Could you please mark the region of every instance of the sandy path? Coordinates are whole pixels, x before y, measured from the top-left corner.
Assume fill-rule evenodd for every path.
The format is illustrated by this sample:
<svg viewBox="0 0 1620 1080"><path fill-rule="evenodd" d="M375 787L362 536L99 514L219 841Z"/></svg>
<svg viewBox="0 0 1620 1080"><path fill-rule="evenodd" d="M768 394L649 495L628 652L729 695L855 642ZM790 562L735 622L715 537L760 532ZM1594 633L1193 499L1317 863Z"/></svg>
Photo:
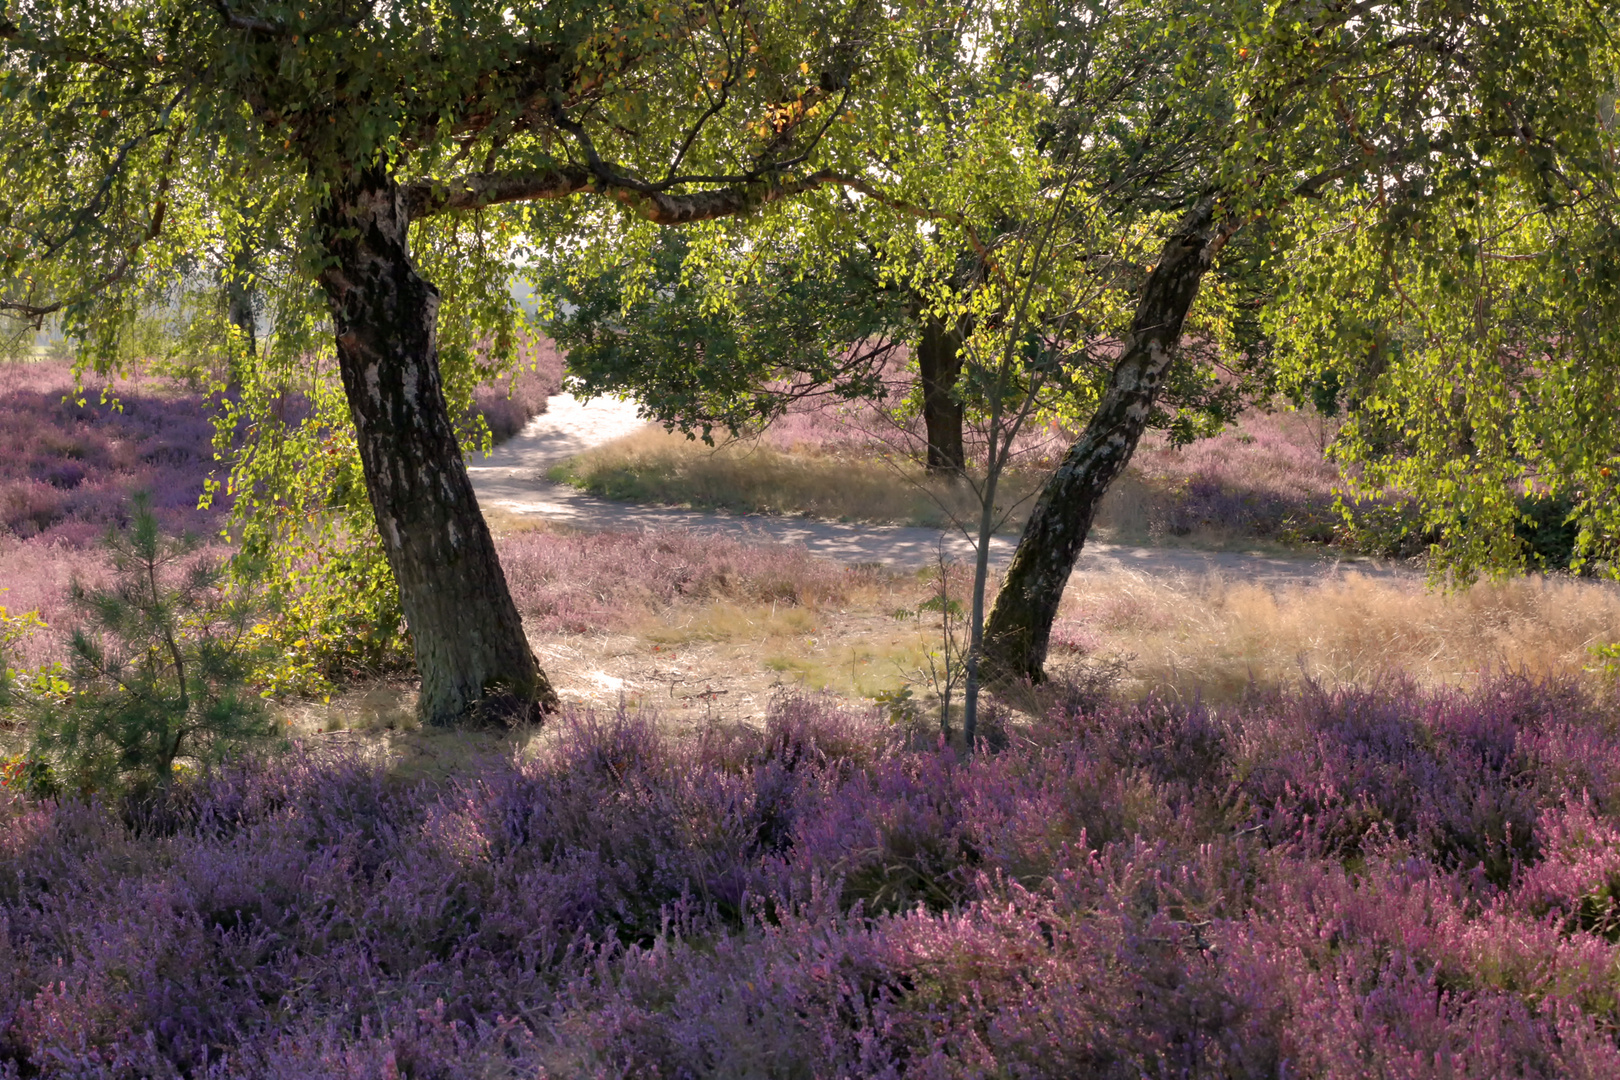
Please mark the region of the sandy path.
<svg viewBox="0 0 1620 1080"><path fill-rule="evenodd" d="M598 498L546 479L546 470L563 459L648 426L636 414L636 403L599 398L583 403L566 394L550 397L547 412L533 419L522 433L496 448L492 456L468 467L482 507L538 516L588 530L628 530L671 527L744 535L777 542L803 544L812 554L844 562L886 563L903 569L933 564L942 545L950 557L965 561L973 557L973 545L960 533L923 528L839 523L758 515L726 515L622 503ZM1155 576L1200 577L1215 573L1225 578L1281 584L1319 579L1346 569L1376 577L1413 576L1406 568L1368 560L1340 561L1239 551L1216 551L1177 547L1146 547L1088 542L1076 573L1129 571ZM992 558L999 563L1010 557L1016 540L998 536L992 543Z"/></svg>

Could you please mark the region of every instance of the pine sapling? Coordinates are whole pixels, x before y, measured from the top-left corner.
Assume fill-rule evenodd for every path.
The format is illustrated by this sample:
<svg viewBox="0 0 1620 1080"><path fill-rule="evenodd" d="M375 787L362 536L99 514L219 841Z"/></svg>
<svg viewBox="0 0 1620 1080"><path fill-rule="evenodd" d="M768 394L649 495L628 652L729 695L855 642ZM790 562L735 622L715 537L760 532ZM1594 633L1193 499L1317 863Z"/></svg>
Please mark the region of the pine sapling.
<svg viewBox="0 0 1620 1080"><path fill-rule="evenodd" d="M138 794L167 787L181 756L208 763L274 731L263 702L247 684L258 647L251 632L261 608L251 574L227 580L222 562L199 554L195 537L164 535L145 494L134 499L129 527L109 533L106 543L114 572L111 586L95 589L75 580L70 595L86 621L72 632L67 694L39 703L34 720L35 751L84 791L126 790Z"/></svg>

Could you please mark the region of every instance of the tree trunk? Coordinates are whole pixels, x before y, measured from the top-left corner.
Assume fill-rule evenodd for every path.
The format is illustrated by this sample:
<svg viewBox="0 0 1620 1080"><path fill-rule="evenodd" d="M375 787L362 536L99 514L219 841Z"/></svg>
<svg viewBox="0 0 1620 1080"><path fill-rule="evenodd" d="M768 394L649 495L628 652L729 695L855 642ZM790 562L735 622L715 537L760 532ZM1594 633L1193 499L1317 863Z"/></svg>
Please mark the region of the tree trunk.
<svg viewBox="0 0 1620 1080"><path fill-rule="evenodd" d="M1205 202L1188 215L1164 246L1159 261L1146 280L1130 330L1122 344L1122 352L1094 416L1044 488L1028 520L985 628L985 669L990 677L1041 680L1052 626L1064 590L1094 518L1098 502L1129 461L1146 426L1165 373L1175 357L1183 323L1214 252L1211 242L1212 202Z"/></svg>
<svg viewBox="0 0 1620 1080"><path fill-rule="evenodd" d="M379 168L336 190L319 221L330 266L319 275L335 324L339 367L356 430L367 488L386 555L397 581L421 679L419 714L432 724L515 722L556 707L556 696L531 650L467 474L442 392L436 346L437 290L416 272L408 253L408 213L400 188Z"/></svg>
<svg viewBox="0 0 1620 1080"><path fill-rule="evenodd" d="M937 316L929 316L924 323L917 353L923 399L923 415L927 438L927 472L939 474L960 474L966 465L963 436L964 408L954 391L961 369L960 349L964 335L958 325L949 327Z"/></svg>
<svg viewBox="0 0 1620 1080"><path fill-rule="evenodd" d="M243 351L250 355L257 352L256 331L256 315L254 311L253 292L250 284L252 255L246 248L239 248L232 254L232 264L226 275L227 319L240 333Z"/></svg>

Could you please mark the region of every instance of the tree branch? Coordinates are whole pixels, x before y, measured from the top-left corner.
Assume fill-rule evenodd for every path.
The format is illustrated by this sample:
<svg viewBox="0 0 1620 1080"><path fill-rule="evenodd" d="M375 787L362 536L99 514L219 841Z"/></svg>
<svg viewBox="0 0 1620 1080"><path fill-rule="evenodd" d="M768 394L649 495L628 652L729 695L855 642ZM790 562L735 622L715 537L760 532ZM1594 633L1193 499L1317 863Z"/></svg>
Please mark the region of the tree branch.
<svg viewBox="0 0 1620 1080"><path fill-rule="evenodd" d="M355 13L315 20L301 27L290 27L282 21L239 13L232 8L228 0L213 0L213 5L220 14L229 28L274 37L280 37L298 34L312 35L335 29L351 29L366 21L370 15L371 3L361 4L361 10Z"/></svg>
<svg viewBox="0 0 1620 1080"><path fill-rule="evenodd" d="M591 187L594 179L588 170L575 165L564 165L548 169L517 173L476 173L446 182L420 181L405 186L407 207L412 220L442 213L469 210L510 202L546 200L565 198Z"/></svg>
<svg viewBox="0 0 1620 1080"><path fill-rule="evenodd" d="M42 327L44 318L55 313L67 305L65 301L58 301L42 305L36 305L0 299L0 313L13 318L31 321L36 331Z"/></svg>
<svg viewBox="0 0 1620 1080"><path fill-rule="evenodd" d="M743 184L720 190L683 195L672 195L662 192L642 192L627 187L607 188L604 192L646 220L662 225L678 225L743 214L773 202L823 186L847 186L853 179L822 171L798 180L782 181L763 181Z"/></svg>
<svg viewBox="0 0 1620 1080"><path fill-rule="evenodd" d="M561 165L549 169L519 173L476 173L446 182L420 181L403 186L407 207L412 219L512 202L561 199L589 190L612 197L642 218L659 225L678 225L742 214L775 201L828 185L866 189L864 182L824 170L796 180L743 181L720 190L679 195L647 190L644 184L619 176L604 165L594 171L578 165Z"/></svg>
<svg viewBox="0 0 1620 1080"><path fill-rule="evenodd" d="M0 299L0 314L14 318L32 322L36 330L42 327L44 319L85 297L94 295L126 278L134 266L132 255L121 255L113 268L87 289L83 290L75 298L58 300L43 304L34 304ZM161 210L155 217L149 238L161 229L162 215ZM134 251L140 250L138 244Z"/></svg>
<svg viewBox="0 0 1620 1080"><path fill-rule="evenodd" d="M135 267L135 260L142 248L162 233L172 181L171 170L182 129L174 129L162 161L162 171L156 189L153 209L147 226L143 233L119 259L108 273L72 300L58 300L45 304L34 304L0 299L0 315L32 322L36 330L42 327L45 318L60 311L70 303L95 294L123 280Z"/></svg>
<svg viewBox="0 0 1620 1080"><path fill-rule="evenodd" d="M226 0L214 0L214 5L229 28L279 37L289 32L281 22L256 16L247 16L235 12Z"/></svg>

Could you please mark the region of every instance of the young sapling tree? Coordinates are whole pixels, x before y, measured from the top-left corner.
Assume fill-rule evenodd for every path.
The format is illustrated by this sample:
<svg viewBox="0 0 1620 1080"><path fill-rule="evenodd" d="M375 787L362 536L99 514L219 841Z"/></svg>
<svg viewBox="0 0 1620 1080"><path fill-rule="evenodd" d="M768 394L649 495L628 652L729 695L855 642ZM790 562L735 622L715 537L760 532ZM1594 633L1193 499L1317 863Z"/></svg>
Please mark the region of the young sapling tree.
<svg viewBox="0 0 1620 1080"><path fill-rule="evenodd" d="M1078 175L1071 167L1049 199L1051 203L1044 217L1030 217L1015 234L1009 252L987 268L987 283L1000 286L977 290L975 300L995 302L995 308L973 313L962 321L980 328L963 342L963 376L969 384L967 399L982 402L985 458L981 477L964 468L961 476L977 495L978 515L969 534L975 553L964 680L963 740L970 754L976 745L991 539L1010 513L996 502L1001 481L1014 456L1014 443L1025 424L1039 411L1042 394L1051 380L1069 319L1096 297L1086 279L1051 273L1058 268L1056 250L1064 242Z"/></svg>
<svg viewBox="0 0 1620 1080"><path fill-rule="evenodd" d="M264 702L248 684L260 649L253 631L262 609L240 572L228 586L221 561L199 552L195 537L164 535L146 495L134 498L129 527L107 534L113 581L103 588L75 581L71 596L86 621L72 632L64 694L40 698L32 710L34 752L82 791L126 790L143 794L169 785L181 756L212 762L275 732Z"/></svg>

